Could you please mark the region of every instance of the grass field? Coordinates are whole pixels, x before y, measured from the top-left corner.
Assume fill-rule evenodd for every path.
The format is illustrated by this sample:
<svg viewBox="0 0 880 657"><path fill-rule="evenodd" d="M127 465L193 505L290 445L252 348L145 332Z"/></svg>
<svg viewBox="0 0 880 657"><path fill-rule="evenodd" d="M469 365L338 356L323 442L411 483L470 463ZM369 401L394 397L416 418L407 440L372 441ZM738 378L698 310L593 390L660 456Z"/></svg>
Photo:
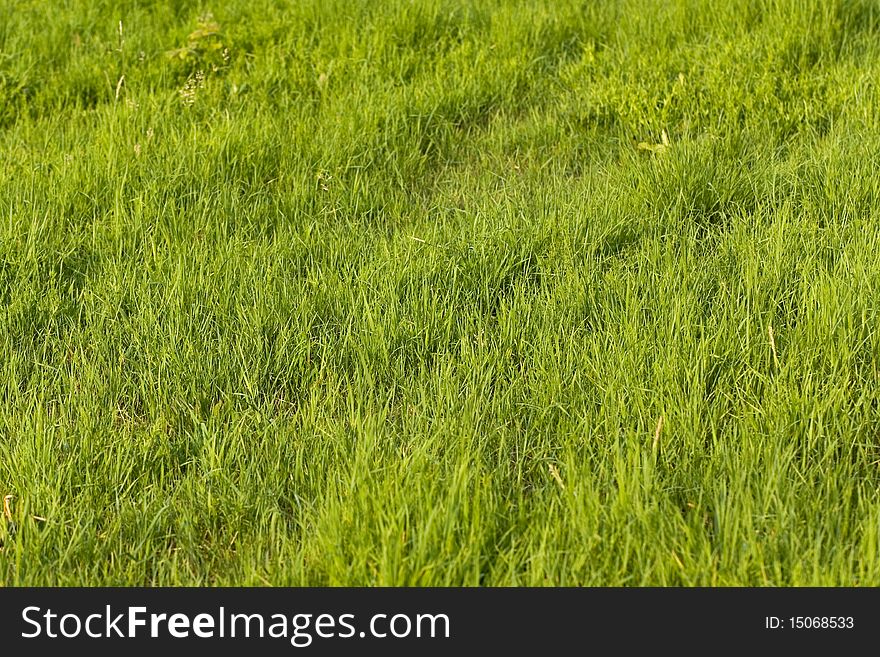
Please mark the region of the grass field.
<svg viewBox="0 0 880 657"><path fill-rule="evenodd" d="M472 1L236 0L216 3L0 0L0 496L9 496L0 529L0 582L10 585L880 585L880 4L872 0L720 0Z"/></svg>

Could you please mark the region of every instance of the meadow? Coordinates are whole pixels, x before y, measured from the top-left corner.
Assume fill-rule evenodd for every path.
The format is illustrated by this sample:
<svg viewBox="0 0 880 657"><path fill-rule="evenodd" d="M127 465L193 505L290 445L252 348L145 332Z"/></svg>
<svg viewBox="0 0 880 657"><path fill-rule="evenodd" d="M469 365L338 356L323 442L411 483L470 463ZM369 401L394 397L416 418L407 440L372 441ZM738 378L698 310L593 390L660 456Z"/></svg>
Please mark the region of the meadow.
<svg viewBox="0 0 880 657"><path fill-rule="evenodd" d="M0 584L55 585L880 586L880 4L872 0L236 0L218 1L0 0L0 497Z"/></svg>

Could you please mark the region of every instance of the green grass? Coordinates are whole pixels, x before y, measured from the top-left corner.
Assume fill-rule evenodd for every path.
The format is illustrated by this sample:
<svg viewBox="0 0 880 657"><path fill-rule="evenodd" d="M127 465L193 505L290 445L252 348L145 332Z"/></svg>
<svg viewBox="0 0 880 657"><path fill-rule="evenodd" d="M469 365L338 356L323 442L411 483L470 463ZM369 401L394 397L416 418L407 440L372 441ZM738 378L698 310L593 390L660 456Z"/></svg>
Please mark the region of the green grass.
<svg viewBox="0 0 880 657"><path fill-rule="evenodd" d="M12 523L0 521L0 582L11 585L880 585L880 4L872 0L336 1L143 2L0 0L0 495L11 495Z"/></svg>

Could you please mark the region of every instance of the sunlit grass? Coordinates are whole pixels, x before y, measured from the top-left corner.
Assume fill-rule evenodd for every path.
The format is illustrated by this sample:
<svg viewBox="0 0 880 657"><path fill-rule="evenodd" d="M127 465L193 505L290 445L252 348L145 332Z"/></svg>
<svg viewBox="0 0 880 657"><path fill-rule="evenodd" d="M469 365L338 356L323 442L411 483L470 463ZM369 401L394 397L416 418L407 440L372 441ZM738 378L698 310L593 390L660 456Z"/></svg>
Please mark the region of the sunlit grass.
<svg viewBox="0 0 880 657"><path fill-rule="evenodd" d="M880 585L880 204L880 7L871 0L387 1L42 3L0 0L0 497L8 496L0 525L0 581L6 584L659 585Z"/></svg>

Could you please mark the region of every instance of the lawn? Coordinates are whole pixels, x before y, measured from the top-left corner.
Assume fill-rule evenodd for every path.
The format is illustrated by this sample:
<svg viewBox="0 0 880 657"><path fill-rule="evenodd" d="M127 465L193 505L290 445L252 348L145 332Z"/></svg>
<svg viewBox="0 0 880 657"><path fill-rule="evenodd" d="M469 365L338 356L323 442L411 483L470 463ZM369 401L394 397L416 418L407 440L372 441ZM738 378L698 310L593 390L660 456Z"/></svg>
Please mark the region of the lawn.
<svg viewBox="0 0 880 657"><path fill-rule="evenodd" d="M0 496L7 496L0 524L0 583L8 585L755 585L880 586L880 4L872 0L382 0L92 1L0 0Z"/></svg>

